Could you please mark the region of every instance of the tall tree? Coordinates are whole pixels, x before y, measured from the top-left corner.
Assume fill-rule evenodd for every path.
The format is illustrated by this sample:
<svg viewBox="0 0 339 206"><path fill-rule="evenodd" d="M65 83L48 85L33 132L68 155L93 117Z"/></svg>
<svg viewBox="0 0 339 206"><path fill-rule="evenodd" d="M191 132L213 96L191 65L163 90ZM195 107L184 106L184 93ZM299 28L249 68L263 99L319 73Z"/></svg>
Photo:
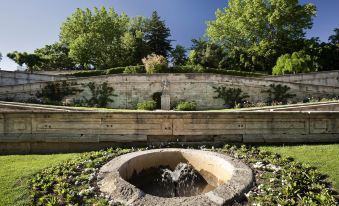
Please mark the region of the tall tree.
<svg viewBox="0 0 339 206"><path fill-rule="evenodd" d="M334 34L329 37L329 41L328 43L324 43L324 42L320 44L319 61L320 66L320 70L339 70L339 28L335 28L337 29L334 29Z"/></svg>
<svg viewBox="0 0 339 206"><path fill-rule="evenodd" d="M147 23L146 29L145 39L150 49L151 53L153 53L167 57L169 56L171 49L172 51L171 40L168 38L171 36L170 29L166 26L165 21L162 20L156 11L154 11L151 16Z"/></svg>
<svg viewBox="0 0 339 206"><path fill-rule="evenodd" d="M223 67L222 63L225 56L225 55L224 51L222 47L216 44L209 42L208 42L203 39L192 39L193 44L190 51L188 59L188 64L195 65L200 65L206 67L214 68L218 68Z"/></svg>
<svg viewBox="0 0 339 206"><path fill-rule="evenodd" d="M2 59L2 53L0 51L0 63Z"/></svg>
<svg viewBox="0 0 339 206"><path fill-rule="evenodd" d="M61 25L60 40L61 42L69 46L70 51L69 55L75 62L85 66L92 65L100 69L105 69L118 66L125 66L124 56L125 52L122 42L123 38L128 31L129 19L124 13L120 15L112 8L107 11L103 6L101 9L95 8L93 12L89 9L84 10L78 9Z"/></svg>
<svg viewBox="0 0 339 206"><path fill-rule="evenodd" d="M186 51L185 47L184 47L181 45L176 45L175 50L174 48L171 52L172 62L174 66L183 65L186 63L188 58L187 59Z"/></svg>
<svg viewBox="0 0 339 206"><path fill-rule="evenodd" d="M332 44L337 46L338 48L339 46L339 28L336 28L333 30L335 34L331 35L329 38L329 42Z"/></svg>
<svg viewBox="0 0 339 206"><path fill-rule="evenodd" d="M216 20L208 22L207 35L214 43L221 45L231 54L241 53L238 60L243 63L243 67L255 68L256 69L262 67L265 71L270 71L274 65L277 58L283 54L300 50L300 48L295 48L297 41L304 38L306 29L312 28L312 18L316 13L316 7L312 4L300 5L298 0L230 0L227 7L222 11L217 9L216 16Z"/></svg>

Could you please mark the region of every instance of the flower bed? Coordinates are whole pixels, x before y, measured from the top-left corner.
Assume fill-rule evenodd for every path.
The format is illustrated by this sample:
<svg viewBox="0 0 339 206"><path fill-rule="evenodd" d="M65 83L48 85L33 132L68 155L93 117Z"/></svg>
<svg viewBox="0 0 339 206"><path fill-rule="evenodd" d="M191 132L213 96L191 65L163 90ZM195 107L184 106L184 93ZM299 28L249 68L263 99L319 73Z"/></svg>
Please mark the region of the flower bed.
<svg viewBox="0 0 339 206"><path fill-rule="evenodd" d="M278 155L260 151L256 147L248 146L236 146L226 145L222 148L211 149L217 152L225 153L236 158L240 159L251 167L255 173L256 180L256 184L246 196L247 198L240 204L251 205L336 205L336 200L333 196L335 192L330 189L330 185L325 180L325 176L321 175L313 168L294 161L290 158L282 158ZM110 149L102 151L85 153L78 158L47 169L40 172L33 177L30 184L32 193L31 194L33 205L113 205L119 204L107 198L100 193L96 184L99 168L113 158L126 153L133 151L133 149Z"/></svg>

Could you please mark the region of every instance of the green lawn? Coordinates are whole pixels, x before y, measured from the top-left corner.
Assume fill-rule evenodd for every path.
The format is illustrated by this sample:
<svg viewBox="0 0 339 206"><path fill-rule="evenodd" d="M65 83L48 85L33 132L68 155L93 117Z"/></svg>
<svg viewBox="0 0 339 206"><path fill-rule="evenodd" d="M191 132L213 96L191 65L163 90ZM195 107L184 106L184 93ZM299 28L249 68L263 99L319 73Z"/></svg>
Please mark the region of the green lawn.
<svg viewBox="0 0 339 206"><path fill-rule="evenodd" d="M77 156L77 154L58 154L56 155L22 155L0 156L0 206L9 206L26 205L29 197L29 191L27 188L29 179L31 175L42 169L47 167Z"/></svg>
<svg viewBox="0 0 339 206"><path fill-rule="evenodd" d="M335 189L339 192L339 144L332 144L330 145L311 145L289 146L263 146L259 147L263 150L266 150L280 154L283 156L288 157L286 156L292 157L296 160L300 162L306 163L317 168L323 174L327 174Z"/></svg>
<svg viewBox="0 0 339 206"><path fill-rule="evenodd" d="M71 158L75 158L79 154L58 154L56 155L24 155L0 156L0 206L22 205L26 205L29 199L29 192L27 182L31 175L42 169L61 162ZM339 191L339 144L335 144L331 145L314 145L292 146L260 146L261 149L278 153L284 156L290 156L301 162L307 163L318 168L320 172L329 175L329 179L333 184L337 191Z"/></svg>

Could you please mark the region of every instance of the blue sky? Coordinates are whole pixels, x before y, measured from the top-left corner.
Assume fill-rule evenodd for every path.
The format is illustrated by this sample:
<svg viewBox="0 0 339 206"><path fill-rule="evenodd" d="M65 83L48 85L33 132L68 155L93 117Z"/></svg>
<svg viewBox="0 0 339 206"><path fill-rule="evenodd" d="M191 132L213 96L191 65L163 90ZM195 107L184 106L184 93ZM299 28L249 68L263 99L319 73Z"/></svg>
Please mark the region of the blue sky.
<svg viewBox="0 0 339 206"><path fill-rule="evenodd" d="M191 38L198 38L204 34L206 27L205 21L214 19L214 14L217 8L224 8L227 4L227 0L0 0L0 52L4 55L3 59L0 63L0 67L4 70L15 70L18 66L6 57L7 53L14 50L31 52L35 49L54 42L58 40L59 29L62 22L77 8L91 8L95 6L113 7L119 12L123 11L130 16L150 16L153 10L157 10L170 28L172 33L172 39L176 40L173 44L177 43L189 47ZM307 37L320 37L322 41L327 41L329 35L331 35L334 28L339 27L339 0L300 0L301 3L312 2L318 7L318 14L314 21L313 29L307 32Z"/></svg>

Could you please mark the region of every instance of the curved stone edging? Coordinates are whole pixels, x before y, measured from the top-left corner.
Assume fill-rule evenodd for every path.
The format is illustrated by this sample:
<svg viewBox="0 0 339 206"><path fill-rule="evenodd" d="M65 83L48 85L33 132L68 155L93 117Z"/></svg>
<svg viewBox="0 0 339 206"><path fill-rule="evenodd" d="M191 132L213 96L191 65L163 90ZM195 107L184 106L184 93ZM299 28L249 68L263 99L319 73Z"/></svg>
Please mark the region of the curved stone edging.
<svg viewBox="0 0 339 206"><path fill-rule="evenodd" d="M244 193L248 192L252 186L253 180L254 179L252 171L247 165L238 160L222 154L208 151L185 149L155 149L157 150L152 150L129 153L130 154L123 155L113 159L101 168L98 177L99 180L98 185L101 191L116 201L129 205L206 205L227 205L242 198ZM206 157L217 158L231 165L232 175L228 181L222 184L212 191L200 195L188 197L182 197L166 198L153 196L145 193L128 182L121 177L119 170L124 164L128 164L133 158L143 155L158 153L160 155L164 152L178 152L193 155L199 154ZM212 161L210 164L216 163Z"/></svg>

